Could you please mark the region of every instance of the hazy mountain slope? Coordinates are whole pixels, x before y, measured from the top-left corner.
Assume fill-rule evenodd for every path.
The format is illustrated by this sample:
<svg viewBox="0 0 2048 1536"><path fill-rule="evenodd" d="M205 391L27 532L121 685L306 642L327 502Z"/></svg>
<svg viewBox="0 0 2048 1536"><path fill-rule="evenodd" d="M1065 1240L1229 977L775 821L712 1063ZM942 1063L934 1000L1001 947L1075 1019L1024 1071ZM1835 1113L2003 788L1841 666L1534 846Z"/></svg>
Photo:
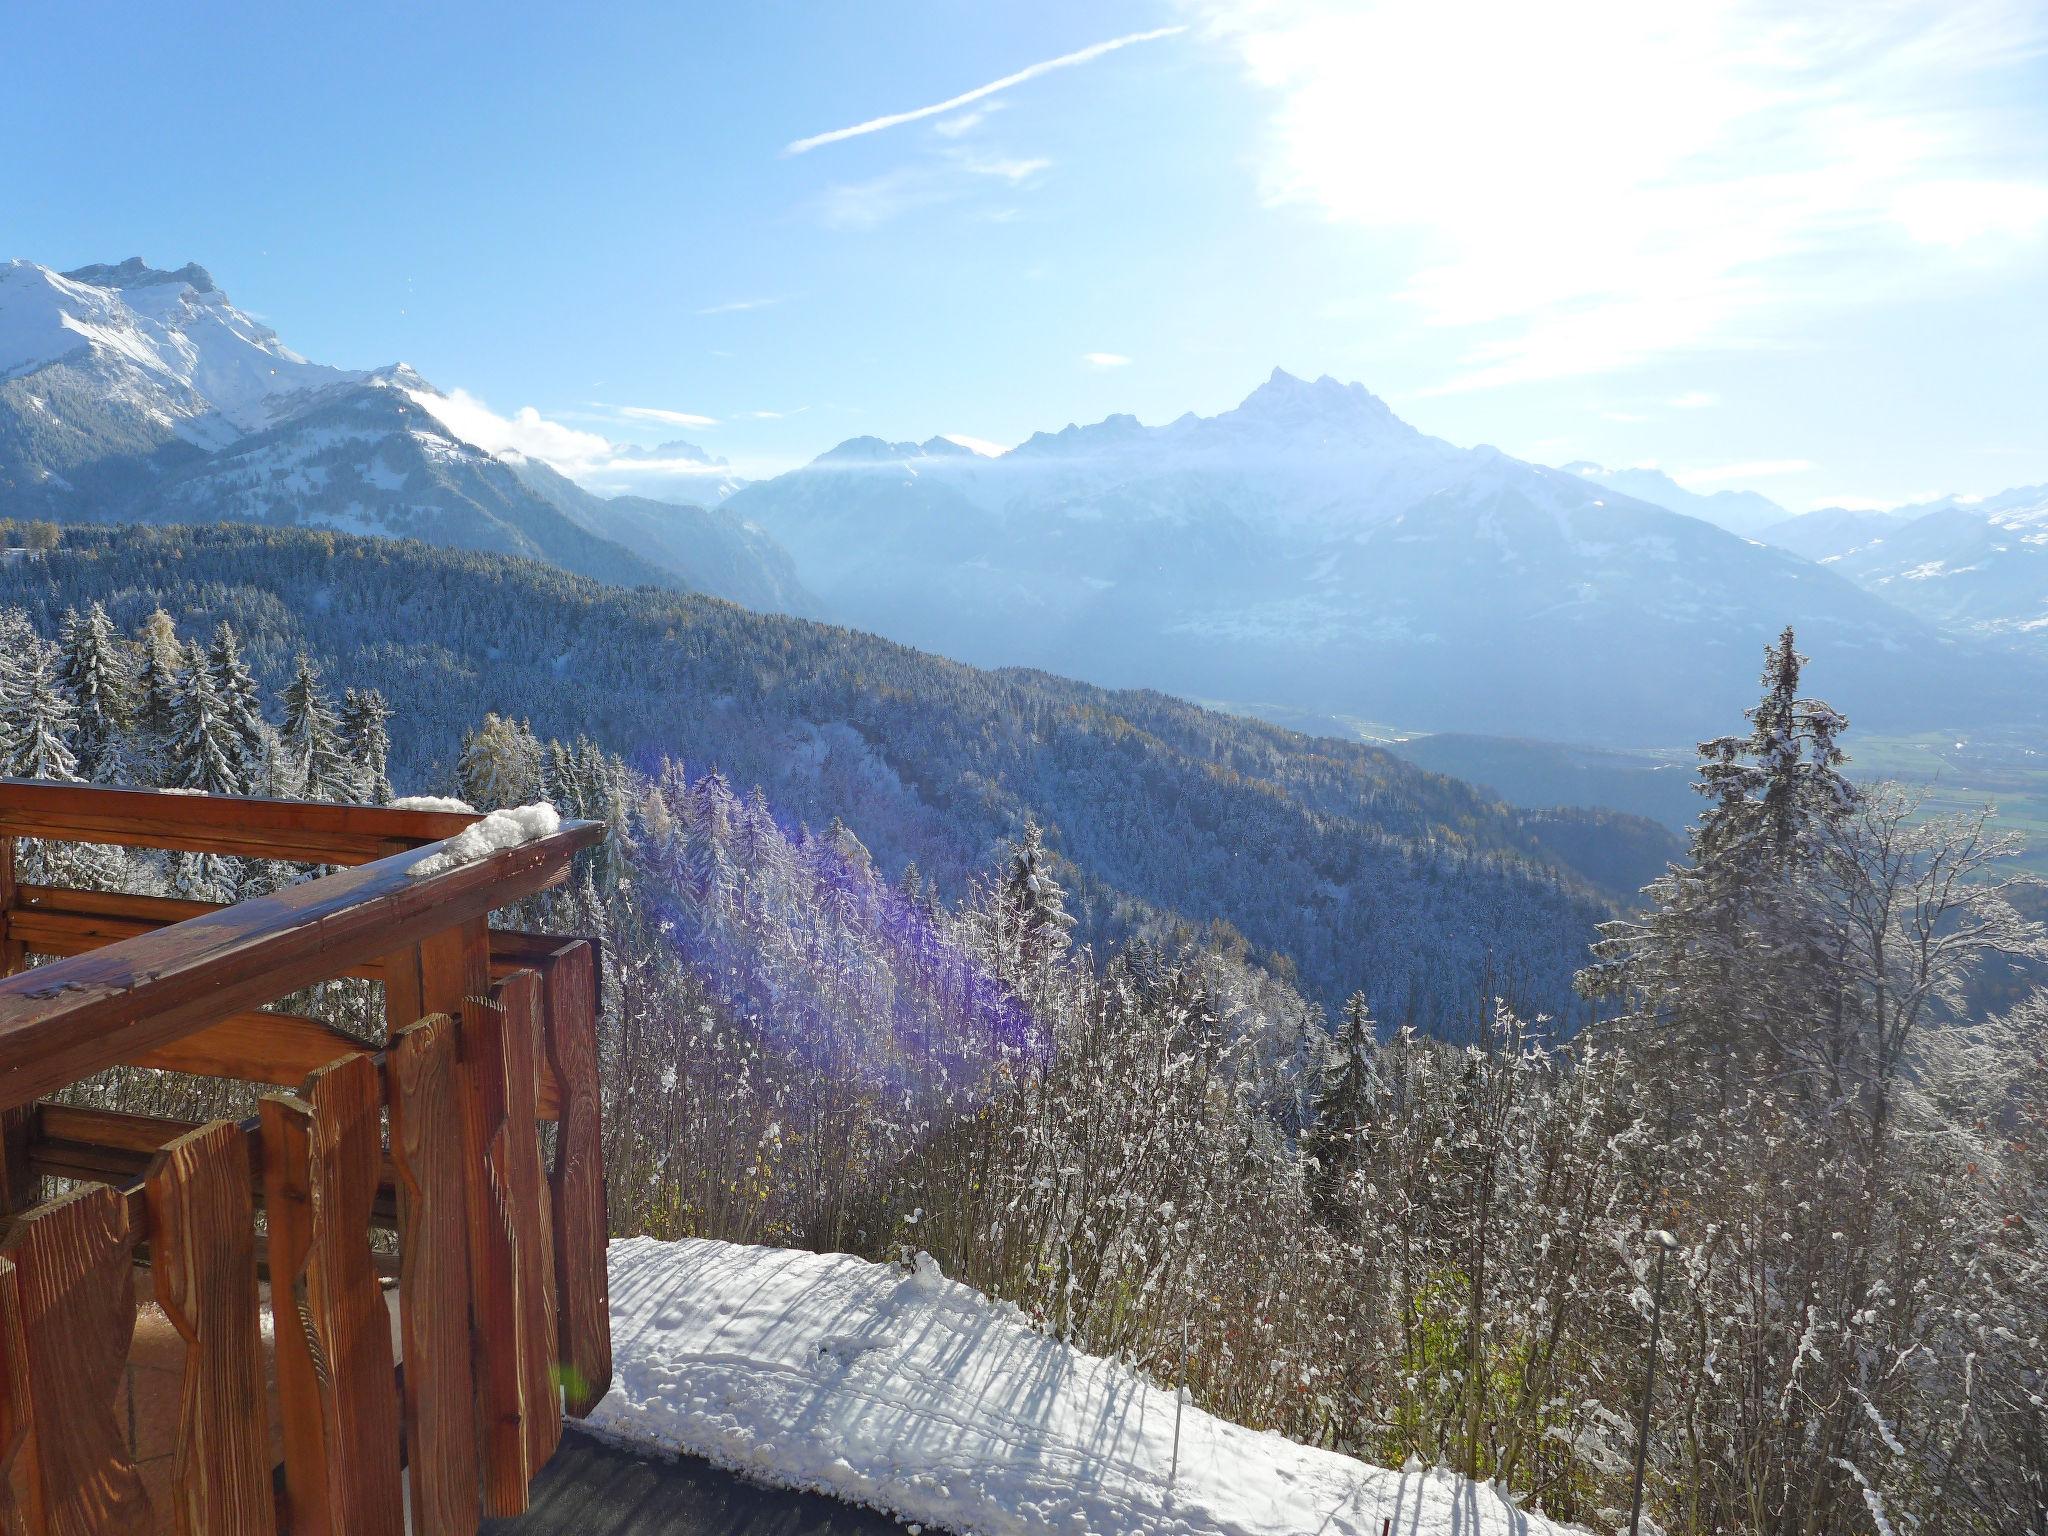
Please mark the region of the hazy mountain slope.
<svg viewBox="0 0 2048 1536"><path fill-rule="evenodd" d="M1414 431L1362 388L1277 374L1234 411L1150 428L1127 416L1040 436L993 460L936 440L918 446L858 438L796 471L739 491L727 506L773 532L836 617L982 664L1032 664L1114 685L1147 685L1199 697L1453 729L1624 742L1687 741L1723 726L1751 701L1755 655L1787 621L1830 659L1842 704L1871 723L2038 713L2032 682L1975 666L1975 653L1825 569L1561 471L1527 464L1488 448L1461 449Z"/></svg>
<svg viewBox="0 0 2048 1536"><path fill-rule="evenodd" d="M160 271L133 260L60 274L24 261L0 269L0 489L10 515L107 522L236 520L364 532L537 558L607 581L690 586L740 602L812 611L783 551L741 519L643 501L615 509L539 465L515 465L463 439L434 408L442 397L406 366L356 373L308 362L228 301L202 267ZM703 476L714 490L727 477Z"/></svg>
<svg viewBox="0 0 2048 1536"><path fill-rule="evenodd" d="M100 599L131 630L159 602L195 631L232 617L273 684L303 646L354 683L379 686L395 701L399 774L413 787L431 787L463 730L489 708L528 716L541 733L586 733L644 765L666 752L766 787L780 814L818 824L841 814L892 873L910 860L956 893L1031 812L1082 871L1089 934L1117 932L1119 892L1199 921L1227 920L1257 949L1291 953L1310 991L1329 1002L1363 985L1383 1018L1447 1019L1488 983L1544 1007L1563 1008L1593 922L1606 909L1578 879L1530 861L1532 828L1489 796L1365 746L1308 738L1147 693L1114 693L1035 672L984 672L852 632L674 593L605 587L537 564L393 541L223 525L201 529L68 530L64 550L0 569L0 601L27 604L49 625L66 605ZM1636 833L1622 827L1615 839L1570 851L1595 873L1624 865Z"/></svg>
<svg viewBox="0 0 2048 1536"><path fill-rule="evenodd" d="M605 497L592 494L540 461L520 458L513 466L526 488L556 508L578 526L680 577L688 588L724 598L758 610L812 617L824 616L821 603L801 584L789 553L764 530L724 508L672 503L633 495Z"/></svg>
<svg viewBox="0 0 2048 1536"><path fill-rule="evenodd" d="M2016 488L1982 499L1956 498L1901 510L1882 534L1838 551L1829 562L1832 568L1922 618L1947 627L1991 635L2048 635L2048 485Z"/></svg>
<svg viewBox="0 0 2048 1536"><path fill-rule="evenodd" d="M1764 541L1822 563L1828 563L1890 534L1908 519L1898 511L1837 508L1820 509L1773 524L1759 535Z"/></svg>
<svg viewBox="0 0 2048 1536"><path fill-rule="evenodd" d="M1756 491L1727 489L1706 493L1692 492L1658 469L1643 467L1608 469L1593 463L1581 461L1563 466L1565 470L1628 497L1700 519L1746 538L1763 539L1765 530L1787 518L1785 509Z"/></svg>

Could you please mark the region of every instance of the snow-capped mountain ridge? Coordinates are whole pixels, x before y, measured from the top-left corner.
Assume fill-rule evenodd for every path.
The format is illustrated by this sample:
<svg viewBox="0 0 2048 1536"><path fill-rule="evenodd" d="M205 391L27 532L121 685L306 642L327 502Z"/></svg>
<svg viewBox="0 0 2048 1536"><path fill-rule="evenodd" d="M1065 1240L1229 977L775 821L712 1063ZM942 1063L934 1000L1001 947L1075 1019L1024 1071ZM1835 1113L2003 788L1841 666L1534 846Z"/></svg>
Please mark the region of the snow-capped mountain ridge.
<svg viewBox="0 0 2048 1536"><path fill-rule="evenodd" d="M1836 509L1808 514L1774 531L1785 543L1899 606L1945 627L1996 637L2048 638L2048 485L2019 486L1985 497L1955 496L1881 513L1854 513Z"/></svg>
<svg viewBox="0 0 2048 1536"><path fill-rule="evenodd" d="M733 518L643 499L614 503L465 435L463 411L403 361L364 371L312 363L232 302L198 263L167 271L131 258L62 273L22 260L0 269L0 501L15 515L106 521L207 522L228 519L385 535L536 558L611 582L691 585L756 606L816 611L771 538ZM649 452L680 463L718 467L700 448L677 442Z"/></svg>
<svg viewBox="0 0 2048 1536"><path fill-rule="evenodd" d="M854 438L799 469L740 491L728 505L782 539L804 580L847 622L981 665L1031 665L1100 682L1415 725L1636 742L1688 739L1744 704L1752 651L1790 620L1814 646L1849 660L1843 703L1904 709L1916 669L1944 670L1943 642L1896 609L1808 562L1575 473L1527 463L1489 446L1463 448L1415 429L1362 386L1274 372L1234 409L1150 426L1125 413L1036 435L1000 457L939 456L930 445ZM1952 702L1982 688L1974 682L1928 689Z"/></svg>
<svg viewBox="0 0 2048 1536"><path fill-rule="evenodd" d="M87 266L62 275L28 262L12 261L0 274L0 377L16 378L58 362L98 371L110 393L126 395L140 411L168 416L190 440L207 444L274 420L281 400L309 388L359 380L362 374L312 363L284 345L275 332L234 307L205 270L196 264L163 272L132 258L117 265Z"/></svg>

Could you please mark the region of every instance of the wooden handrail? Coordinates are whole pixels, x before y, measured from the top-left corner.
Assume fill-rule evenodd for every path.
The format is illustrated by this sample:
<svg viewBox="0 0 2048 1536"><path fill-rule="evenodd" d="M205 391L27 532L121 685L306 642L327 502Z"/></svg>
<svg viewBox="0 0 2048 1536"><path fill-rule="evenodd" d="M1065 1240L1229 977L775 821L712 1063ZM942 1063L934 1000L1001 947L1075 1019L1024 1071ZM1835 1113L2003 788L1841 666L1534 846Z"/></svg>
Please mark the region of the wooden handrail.
<svg viewBox="0 0 2048 1536"><path fill-rule="evenodd" d="M0 980L0 1109L11 1108L219 1021L418 942L423 935L473 920L562 879L574 853L601 840L603 824L572 821L546 837L419 878L412 870L437 852L439 843L411 849ZM147 792L80 789L8 781L0 784L0 835L19 833L177 846L160 831L207 797L177 797L175 810ZM406 826L425 813L223 799L205 807L206 817L234 810L261 857L302 857L293 829L267 828L268 808L401 818ZM99 809L100 798L152 802L158 808L148 829L120 823L121 808ZM28 791L81 796L74 819L88 830L59 832L48 825L58 802ZM350 830L350 836L383 836L398 823L376 820ZM37 821L32 828L7 820L11 813ZM333 854L304 855L337 862Z"/></svg>
<svg viewBox="0 0 2048 1536"><path fill-rule="evenodd" d="M114 788L18 779L0 779L0 836L23 836L314 863L358 865L455 835L479 819L476 814Z"/></svg>

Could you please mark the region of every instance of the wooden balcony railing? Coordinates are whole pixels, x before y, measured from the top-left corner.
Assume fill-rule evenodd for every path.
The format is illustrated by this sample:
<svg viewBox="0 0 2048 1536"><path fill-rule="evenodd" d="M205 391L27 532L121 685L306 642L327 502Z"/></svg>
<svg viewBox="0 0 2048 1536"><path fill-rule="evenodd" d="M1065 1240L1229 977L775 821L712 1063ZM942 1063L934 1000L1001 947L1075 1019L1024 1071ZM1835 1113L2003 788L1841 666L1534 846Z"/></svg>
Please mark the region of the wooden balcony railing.
<svg viewBox="0 0 2048 1536"><path fill-rule="evenodd" d="M555 1450L564 1412L587 1413L611 1381L594 958L589 941L492 930L487 915L555 882L604 829L587 821L456 866L414 872L474 816L165 794L0 780L0 1250L0 1530L392 1535L456 1532L525 1508L528 1483ZM172 849L344 866L343 870L230 906L16 883L17 837ZM114 1066L163 1068L296 1090L263 1096L256 1117L200 1124L47 1101L46 1096ZM161 1308L178 1383L162 1456L144 1456L136 1387L139 1290ZM381 981L386 1025L381 1042L263 1005L341 976ZM44 1201L50 1177L83 1182ZM550 1160L540 1122L555 1122Z"/></svg>

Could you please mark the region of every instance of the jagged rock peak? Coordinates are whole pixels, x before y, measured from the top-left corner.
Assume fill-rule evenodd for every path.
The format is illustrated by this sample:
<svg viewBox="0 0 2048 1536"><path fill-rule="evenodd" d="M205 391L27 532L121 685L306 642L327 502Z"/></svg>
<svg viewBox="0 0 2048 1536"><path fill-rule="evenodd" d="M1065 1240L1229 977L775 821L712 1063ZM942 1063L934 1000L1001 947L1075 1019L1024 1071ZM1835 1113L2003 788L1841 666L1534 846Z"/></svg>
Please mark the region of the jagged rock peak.
<svg viewBox="0 0 2048 1536"><path fill-rule="evenodd" d="M66 279L99 287L130 289L177 283L184 284L201 294L216 292L217 288L208 270L193 261L174 271L149 267L138 255L116 264L93 264L62 273Z"/></svg>

